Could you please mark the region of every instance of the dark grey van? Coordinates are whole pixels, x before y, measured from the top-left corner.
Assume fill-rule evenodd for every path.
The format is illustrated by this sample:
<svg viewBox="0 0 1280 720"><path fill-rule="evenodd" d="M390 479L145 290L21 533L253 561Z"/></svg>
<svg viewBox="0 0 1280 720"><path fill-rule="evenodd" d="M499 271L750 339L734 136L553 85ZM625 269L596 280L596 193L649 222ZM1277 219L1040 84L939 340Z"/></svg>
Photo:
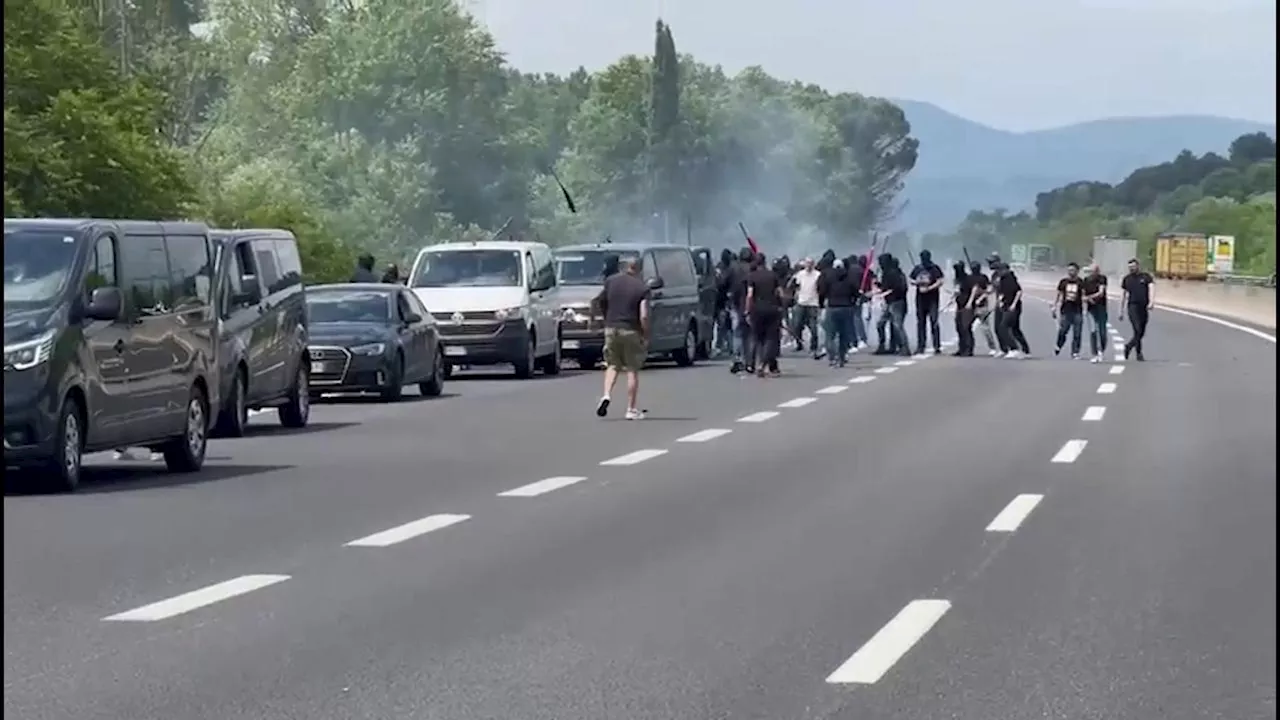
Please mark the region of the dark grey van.
<svg viewBox="0 0 1280 720"><path fill-rule="evenodd" d="M214 282L214 251L206 225L195 223L98 220L5 220L4 260L4 443L6 467L36 470L35 478L53 489L72 490L80 483L83 453L139 445L162 453L170 471L195 472L204 464L210 416L218 406L215 354L217 288Z"/></svg>
<svg viewBox="0 0 1280 720"><path fill-rule="evenodd" d="M672 358L679 366L688 366L701 357L706 357L710 342L709 317L704 317L700 304L698 275L690 248L684 246L634 243L598 243L560 247L555 250L557 274L561 290L562 322L562 354L576 360L581 367L590 368L601 360L603 352L603 326L599 318L588 328L591 303L602 289L604 259L611 254L640 261L642 276L651 288L651 356Z"/></svg>
<svg viewBox="0 0 1280 720"><path fill-rule="evenodd" d="M249 409L276 407L282 426L300 429L308 423L310 414L308 342L308 327L301 261L295 237L286 230L252 229L227 231L215 229L211 234L217 246L221 328L218 339L218 363L220 372L222 405L214 430L219 437L239 437L245 433Z"/></svg>

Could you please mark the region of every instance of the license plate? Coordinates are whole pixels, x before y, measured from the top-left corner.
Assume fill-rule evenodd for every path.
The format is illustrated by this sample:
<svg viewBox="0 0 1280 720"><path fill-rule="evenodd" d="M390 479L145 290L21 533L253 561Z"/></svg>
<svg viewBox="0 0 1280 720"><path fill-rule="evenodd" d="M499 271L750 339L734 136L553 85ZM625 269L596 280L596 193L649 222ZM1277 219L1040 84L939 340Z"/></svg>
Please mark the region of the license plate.
<svg viewBox="0 0 1280 720"><path fill-rule="evenodd" d="M466 348L462 346L445 346L445 355L450 356L466 356Z"/></svg>
<svg viewBox="0 0 1280 720"><path fill-rule="evenodd" d="M562 349L575 350L580 348L580 340L563 340L561 346L562 344Z"/></svg>
<svg viewBox="0 0 1280 720"><path fill-rule="evenodd" d="M320 362L311 362L310 366L311 370L310 369L311 374L322 374L324 371L324 363Z"/></svg>

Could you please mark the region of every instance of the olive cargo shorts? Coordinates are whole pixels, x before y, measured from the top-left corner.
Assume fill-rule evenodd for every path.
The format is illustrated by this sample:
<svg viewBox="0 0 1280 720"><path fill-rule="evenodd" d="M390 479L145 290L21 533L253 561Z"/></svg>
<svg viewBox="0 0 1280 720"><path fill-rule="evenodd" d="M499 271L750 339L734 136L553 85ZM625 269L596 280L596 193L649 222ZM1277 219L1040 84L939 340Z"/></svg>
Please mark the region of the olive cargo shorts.
<svg viewBox="0 0 1280 720"><path fill-rule="evenodd" d="M618 328L605 328L604 359L606 366L622 372L637 372L642 368L647 356L647 349L642 335L637 331Z"/></svg>

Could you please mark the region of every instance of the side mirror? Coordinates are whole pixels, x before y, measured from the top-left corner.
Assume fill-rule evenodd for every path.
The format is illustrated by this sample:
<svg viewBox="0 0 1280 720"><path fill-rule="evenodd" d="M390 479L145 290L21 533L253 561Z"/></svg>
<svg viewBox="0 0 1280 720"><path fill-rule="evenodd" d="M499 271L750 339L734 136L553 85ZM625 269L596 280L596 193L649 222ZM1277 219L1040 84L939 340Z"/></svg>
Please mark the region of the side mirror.
<svg viewBox="0 0 1280 720"><path fill-rule="evenodd" d="M256 276L245 276L241 278L241 288L239 292L232 295L231 300L233 306L249 306L257 304L261 299L261 289Z"/></svg>
<svg viewBox="0 0 1280 720"><path fill-rule="evenodd" d="M113 322L120 318L123 305L122 294L118 287L101 287L93 290L86 308L85 314L88 319Z"/></svg>
<svg viewBox="0 0 1280 720"><path fill-rule="evenodd" d="M403 316L403 321L405 325L412 325L421 322L423 318L415 313L408 313Z"/></svg>
<svg viewBox="0 0 1280 720"><path fill-rule="evenodd" d="M647 286L652 290L657 290L663 288L665 283L661 277L650 278L647 282Z"/></svg>

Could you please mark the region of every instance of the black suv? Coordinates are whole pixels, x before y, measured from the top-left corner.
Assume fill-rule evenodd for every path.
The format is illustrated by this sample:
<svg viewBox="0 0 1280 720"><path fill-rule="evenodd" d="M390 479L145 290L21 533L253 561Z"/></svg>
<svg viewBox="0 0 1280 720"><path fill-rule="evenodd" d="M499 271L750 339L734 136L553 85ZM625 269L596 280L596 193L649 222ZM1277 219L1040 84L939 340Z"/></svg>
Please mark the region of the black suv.
<svg viewBox="0 0 1280 720"><path fill-rule="evenodd" d="M218 310L222 322L218 340L218 362L222 401L214 432L221 437L241 437L245 431L249 409L277 407L280 422L284 427L301 428L308 423L310 412L307 314L300 257L295 237L289 231L270 229L214 230L211 234L217 246Z"/></svg>
<svg viewBox="0 0 1280 720"><path fill-rule="evenodd" d="M710 318L701 306L699 279L693 254L689 247L663 244L631 243L598 243L556 247L555 256L562 309L562 355L573 358L582 368L591 368L602 359L604 341L603 324L600 318L589 324L592 302L602 289L604 261L611 254L622 260L640 260L642 276L650 287L651 356L669 357L681 366L692 365L697 359L707 357L711 339Z"/></svg>
<svg viewBox="0 0 1280 720"><path fill-rule="evenodd" d="M97 220L5 220L4 258L4 434L5 466L37 470L36 479L56 489L71 490L78 486L84 452L141 445L162 453L170 471L198 471L204 462L211 411L217 407L215 348L217 290L214 281L214 251L206 225L195 223Z"/></svg>

